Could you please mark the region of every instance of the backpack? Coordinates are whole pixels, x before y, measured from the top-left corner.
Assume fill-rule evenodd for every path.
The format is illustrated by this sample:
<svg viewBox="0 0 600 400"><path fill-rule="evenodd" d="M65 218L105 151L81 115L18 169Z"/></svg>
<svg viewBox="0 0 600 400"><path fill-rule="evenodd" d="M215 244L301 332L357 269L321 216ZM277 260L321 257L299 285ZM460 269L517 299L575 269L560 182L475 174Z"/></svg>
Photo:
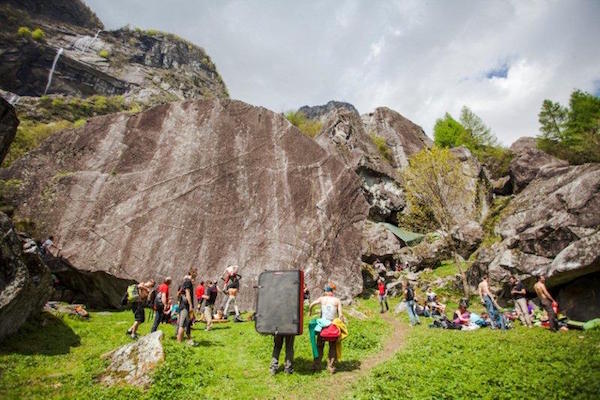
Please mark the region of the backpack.
<svg viewBox="0 0 600 400"><path fill-rule="evenodd" d="M133 284L127 287L127 299L128 303L133 303L138 301L139 299L139 292L137 284Z"/></svg>
<svg viewBox="0 0 600 400"><path fill-rule="evenodd" d="M332 324L321 330L320 336L323 340L328 341L336 341L340 336L340 330L336 325Z"/></svg>
<svg viewBox="0 0 600 400"><path fill-rule="evenodd" d="M413 291L412 287L408 287L406 296L407 300L414 300L414 289Z"/></svg>

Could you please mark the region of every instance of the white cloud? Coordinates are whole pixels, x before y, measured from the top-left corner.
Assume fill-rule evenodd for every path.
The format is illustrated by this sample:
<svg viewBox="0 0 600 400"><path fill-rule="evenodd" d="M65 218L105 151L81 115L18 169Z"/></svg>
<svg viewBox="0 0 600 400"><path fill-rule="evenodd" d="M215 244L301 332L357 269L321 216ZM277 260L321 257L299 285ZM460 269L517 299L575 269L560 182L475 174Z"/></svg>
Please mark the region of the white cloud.
<svg viewBox="0 0 600 400"><path fill-rule="evenodd" d="M278 111L295 108L305 104L321 104L331 99L350 101L363 113L377 106L389 106L422 126L430 135L436 119L449 112L457 116L462 106L467 105L482 117L507 145L522 135L535 135L538 129L537 114L544 97L566 103L573 88L596 91L600 80L600 54L597 43L600 33L600 2L585 1L489 2L462 1L450 2L399 1L373 2L355 0L302 2L267 0L259 2L233 1L203 1L121 0L117 8L114 2L86 0L110 29L127 24L170 31L189 39L206 49L215 62L233 97ZM504 66L508 67L504 78L502 70L489 80L485 75Z"/></svg>

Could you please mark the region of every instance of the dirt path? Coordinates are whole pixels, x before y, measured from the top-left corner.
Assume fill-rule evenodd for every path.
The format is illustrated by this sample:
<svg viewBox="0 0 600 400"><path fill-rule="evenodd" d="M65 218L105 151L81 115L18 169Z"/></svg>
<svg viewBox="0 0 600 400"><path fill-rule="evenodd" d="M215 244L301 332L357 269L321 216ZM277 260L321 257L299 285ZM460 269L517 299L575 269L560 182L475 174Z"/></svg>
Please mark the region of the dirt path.
<svg viewBox="0 0 600 400"><path fill-rule="evenodd" d="M408 331L406 325L402 324L396 316L390 312L382 314L382 318L391 326L391 334L385 341L381 351L368 357L361 362L360 367L352 371L344 371L336 373L320 383L320 397L326 399L334 399L341 398L346 395L352 383L365 376L369 373L371 369L393 357L397 351L401 349L405 342L405 338Z"/></svg>

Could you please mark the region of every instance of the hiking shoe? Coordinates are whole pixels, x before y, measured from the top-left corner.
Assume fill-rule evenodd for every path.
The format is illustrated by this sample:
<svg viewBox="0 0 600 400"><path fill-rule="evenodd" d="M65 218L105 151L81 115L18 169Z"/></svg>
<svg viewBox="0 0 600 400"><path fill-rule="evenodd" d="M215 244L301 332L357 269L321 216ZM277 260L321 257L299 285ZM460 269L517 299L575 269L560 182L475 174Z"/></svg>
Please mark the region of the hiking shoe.
<svg viewBox="0 0 600 400"><path fill-rule="evenodd" d="M285 370L284 368L284 373L289 374L291 374L289 375L293 374L293 368L286 368Z"/></svg>
<svg viewBox="0 0 600 400"><path fill-rule="evenodd" d="M312 366L312 371L319 371L321 367L321 363L317 360L314 360Z"/></svg>
<svg viewBox="0 0 600 400"><path fill-rule="evenodd" d="M131 335L132 332L131 329L129 329L126 331L126 335Z"/></svg>
<svg viewBox="0 0 600 400"><path fill-rule="evenodd" d="M136 334L131 334L130 336L132 340L136 340L140 337Z"/></svg>
<svg viewBox="0 0 600 400"><path fill-rule="evenodd" d="M277 368L271 367L269 371L271 375L275 375L277 372Z"/></svg>

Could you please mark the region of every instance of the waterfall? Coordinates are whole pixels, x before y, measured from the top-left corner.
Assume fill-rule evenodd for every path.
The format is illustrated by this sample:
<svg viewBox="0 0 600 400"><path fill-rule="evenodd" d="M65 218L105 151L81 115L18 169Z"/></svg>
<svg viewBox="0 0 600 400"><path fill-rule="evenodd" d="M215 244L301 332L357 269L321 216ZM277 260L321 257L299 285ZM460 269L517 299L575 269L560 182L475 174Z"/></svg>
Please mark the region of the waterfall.
<svg viewBox="0 0 600 400"><path fill-rule="evenodd" d="M11 93L11 96L9 100L8 99L8 103L12 105L12 106L16 106L16 105L20 99L20 96L16 94Z"/></svg>
<svg viewBox="0 0 600 400"><path fill-rule="evenodd" d="M102 30L98 30L93 38L89 41L86 44L81 51L82 52L84 52L88 50L96 40L98 36L101 31Z"/></svg>
<svg viewBox="0 0 600 400"><path fill-rule="evenodd" d="M57 63L60 56L63 52L63 48L61 46L57 52L57 53L53 61L52 67L48 77L48 80L44 93L45 96L50 87L54 71Z"/></svg>

